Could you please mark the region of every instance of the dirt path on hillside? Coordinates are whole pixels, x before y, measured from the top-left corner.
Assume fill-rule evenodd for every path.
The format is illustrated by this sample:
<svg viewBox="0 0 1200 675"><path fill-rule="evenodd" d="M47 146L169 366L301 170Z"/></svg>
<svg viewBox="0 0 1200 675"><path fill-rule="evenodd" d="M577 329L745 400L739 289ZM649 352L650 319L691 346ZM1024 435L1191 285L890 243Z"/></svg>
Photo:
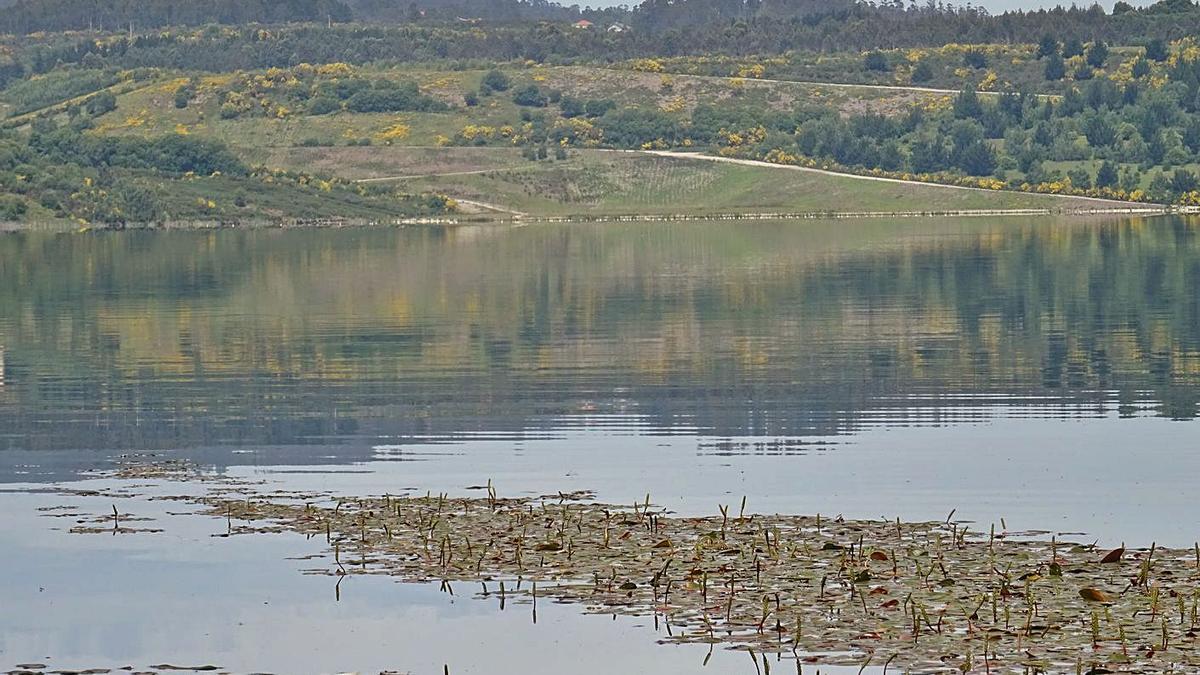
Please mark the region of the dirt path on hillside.
<svg viewBox="0 0 1200 675"><path fill-rule="evenodd" d="M655 150L643 150L641 151L622 151L661 157L677 158L726 163L804 172L869 181L960 190L976 191L994 194L1001 191L982 188L882 177L861 175L793 165L773 163L764 161L725 157L694 152L679 152ZM1142 203L1073 195L1056 195L1064 199L1085 201L1113 206L1127 206L1129 213L1157 213L1163 210L1161 206ZM1014 194L1039 194L1033 193L1018 192Z"/></svg>
<svg viewBox="0 0 1200 675"><path fill-rule="evenodd" d="M680 77L717 80L728 80L739 79L746 83L788 84L795 85L844 89L862 89L886 91L954 95L961 93L961 89L948 89L907 85L893 85L858 83L829 82L809 80L795 80L764 78L738 78L734 76L706 75L665 72L659 74ZM1061 98L1060 94L1037 93L1033 95L1039 98ZM976 91L980 96L995 96L1004 93L996 91Z"/></svg>
<svg viewBox="0 0 1200 675"><path fill-rule="evenodd" d="M486 202L464 199L451 196L449 197L459 204L473 208L475 213L480 213L484 211L490 211L508 214L516 218L520 218L526 216L524 212L507 207ZM471 211L466 212L471 213Z"/></svg>

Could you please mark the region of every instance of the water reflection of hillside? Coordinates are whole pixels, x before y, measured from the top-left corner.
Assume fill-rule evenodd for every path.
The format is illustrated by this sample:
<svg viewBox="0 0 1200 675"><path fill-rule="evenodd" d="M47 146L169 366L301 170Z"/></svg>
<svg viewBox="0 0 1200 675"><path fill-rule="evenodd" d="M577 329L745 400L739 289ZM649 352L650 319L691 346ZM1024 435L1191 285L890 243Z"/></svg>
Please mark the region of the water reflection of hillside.
<svg viewBox="0 0 1200 675"><path fill-rule="evenodd" d="M1195 416L1200 350L1197 298L1200 255L1194 229L1183 220L1082 223L912 220L826 223L613 225L455 230L123 233L81 236L12 235L0 238L0 343L8 348L0 401L0 443L11 448L145 448L239 444L302 446L388 437L556 428L579 415L615 423L634 413L644 433L686 429L714 436L830 436L889 419L932 425L979 418L990 405L1021 407L1039 415L1089 415L1104 405L1147 406L1176 419Z"/></svg>

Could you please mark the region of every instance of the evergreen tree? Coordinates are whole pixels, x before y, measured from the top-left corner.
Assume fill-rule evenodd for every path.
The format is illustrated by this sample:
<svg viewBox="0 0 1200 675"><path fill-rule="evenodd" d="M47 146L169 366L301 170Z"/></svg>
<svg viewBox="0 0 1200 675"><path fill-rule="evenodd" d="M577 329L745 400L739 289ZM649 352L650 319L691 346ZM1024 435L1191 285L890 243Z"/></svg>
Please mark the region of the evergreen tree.
<svg viewBox="0 0 1200 675"><path fill-rule="evenodd" d="M975 119L980 119L983 115L983 106L974 87L965 87L954 100L953 108L955 117L962 119L966 118Z"/></svg>
<svg viewBox="0 0 1200 675"><path fill-rule="evenodd" d="M1042 35L1038 48L1037 55L1039 59L1054 55L1058 55L1060 47L1058 40L1051 34Z"/></svg>
<svg viewBox="0 0 1200 675"><path fill-rule="evenodd" d="M1049 81L1060 81L1065 77L1066 71L1066 67L1063 58L1057 54L1052 54L1047 61L1044 70L1045 79Z"/></svg>
<svg viewBox="0 0 1200 675"><path fill-rule="evenodd" d="M1155 38L1148 42L1145 48L1145 57L1153 61L1161 63L1166 61L1169 56L1169 51L1166 42L1161 38Z"/></svg>
<svg viewBox="0 0 1200 675"><path fill-rule="evenodd" d="M1087 50L1086 61L1092 68L1103 68L1108 58L1109 51L1107 46L1104 41L1098 40Z"/></svg>
<svg viewBox="0 0 1200 675"><path fill-rule="evenodd" d="M1177 168L1174 172L1170 181L1172 191L1178 194L1186 193L1195 190L1200 182L1195 174L1183 168Z"/></svg>

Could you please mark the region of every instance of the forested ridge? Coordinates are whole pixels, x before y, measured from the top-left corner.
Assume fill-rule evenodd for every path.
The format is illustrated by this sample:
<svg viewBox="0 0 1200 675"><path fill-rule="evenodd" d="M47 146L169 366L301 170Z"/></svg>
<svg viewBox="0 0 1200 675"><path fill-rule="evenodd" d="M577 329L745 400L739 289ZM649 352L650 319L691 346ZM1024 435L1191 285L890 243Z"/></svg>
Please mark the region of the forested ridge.
<svg viewBox="0 0 1200 675"><path fill-rule="evenodd" d="M16 0L0 14L0 32L19 35L37 32L83 30L138 32L167 26L305 23L442 24L495 28L505 25L524 55L599 56L595 40L543 40L544 22L568 24L584 18L595 23L599 32L615 24L627 29L601 43L610 55L614 49L620 54L772 53L799 48L828 50L940 45L949 42L1032 42L1046 32L1082 39L1125 43L1152 38L1177 39L1200 31L1200 11L1193 0L1165 0L1138 10L1120 1L1110 14L1098 5L991 14L980 8L931 2L905 4L900 0L875 4L852 0L647 0L634 6L597 9L536 0L207 0Z"/></svg>

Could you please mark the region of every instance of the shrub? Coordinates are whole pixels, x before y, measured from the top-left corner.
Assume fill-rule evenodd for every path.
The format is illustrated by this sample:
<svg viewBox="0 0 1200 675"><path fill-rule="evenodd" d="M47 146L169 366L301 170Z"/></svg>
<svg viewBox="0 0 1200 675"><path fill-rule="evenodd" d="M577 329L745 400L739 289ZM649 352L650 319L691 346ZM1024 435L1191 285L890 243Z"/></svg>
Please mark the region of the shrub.
<svg viewBox="0 0 1200 675"><path fill-rule="evenodd" d="M1160 38L1156 38L1147 43L1145 50L1145 57L1156 62L1165 62L1169 57L1169 51L1166 42Z"/></svg>
<svg viewBox="0 0 1200 675"><path fill-rule="evenodd" d="M186 109L193 94L192 89L186 85L176 88L174 95L174 104L177 109Z"/></svg>
<svg viewBox="0 0 1200 675"><path fill-rule="evenodd" d="M563 96L559 102L561 115L566 118L578 117L584 115L586 108L584 101L568 96Z"/></svg>
<svg viewBox="0 0 1200 675"><path fill-rule="evenodd" d="M375 83L371 88L358 91L346 100L346 109L358 113L371 112L427 111L444 109L444 105L429 97L421 94L416 84L412 82L398 83L382 80Z"/></svg>
<svg viewBox="0 0 1200 675"><path fill-rule="evenodd" d="M24 199L16 195L0 195L0 221L15 221L22 217L27 211L27 205Z"/></svg>
<svg viewBox="0 0 1200 675"><path fill-rule="evenodd" d="M510 88L511 84L509 77L499 70L492 69L483 76L481 83L481 90L485 93L506 91Z"/></svg>
<svg viewBox="0 0 1200 675"><path fill-rule="evenodd" d="M341 110L341 104L337 99L326 96L319 96L312 99L309 105L308 114L316 116L329 114Z"/></svg>
<svg viewBox="0 0 1200 675"><path fill-rule="evenodd" d="M616 103L607 99L589 99L585 105L585 113L587 117L594 118L601 117L616 107Z"/></svg>
<svg viewBox="0 0 1200 675"><path fill-rule="evenodd" d="M531 84L516 91L513 96L513 101L518 105L530 107L545 107L548 103L548 99L541 91L537 85Z"/></svg>
<svg viewBox="0 0 1200 675"><path fill-rule="evenodd" d="M963 60L964 65L976 69L982 69L987 67L988 63L986 54L979 50L972 49L964 53Z"/></svg>
<svg viewBox="0 0 1200 675"><path fill-rule="evenodd" d="M1067 175L1073 186L1082 189L1087 189L1092 187L1092 181L1088 171L1082 168L1075 168L1068 171Z"/></svg>
<svg viewBox="0 0 1200 675"><path fill-rule="evenodd" d="M117 109L117 101L115 95L110 92L102 92L87 99L85 103L85 108L90 116L98 116Z"/></svg>
<svg viewBox="0 0 1200 675"><path fill-rule="evenodd" d="M869 71L886 72L890 70L890 65L885 54L877 50L868 53L864 59L864 68Z"/></svg>
<svg viewBox="0 0 1200 675"><path fill-rule="evenodd" d="M1134 61L1131 69L1131 73L1134 78L1140 79L1150 74L1151 68L1149 61L1145 58L1139 58Z"/></svg>
<svg viewBox="0 0 1200 675"><path fill-rule="evenodd" d="M911 75L911 81L914 83L923 83L928 82L933 79L934 74L932 69L926 61L922 59L914 68Z"/></svg>

